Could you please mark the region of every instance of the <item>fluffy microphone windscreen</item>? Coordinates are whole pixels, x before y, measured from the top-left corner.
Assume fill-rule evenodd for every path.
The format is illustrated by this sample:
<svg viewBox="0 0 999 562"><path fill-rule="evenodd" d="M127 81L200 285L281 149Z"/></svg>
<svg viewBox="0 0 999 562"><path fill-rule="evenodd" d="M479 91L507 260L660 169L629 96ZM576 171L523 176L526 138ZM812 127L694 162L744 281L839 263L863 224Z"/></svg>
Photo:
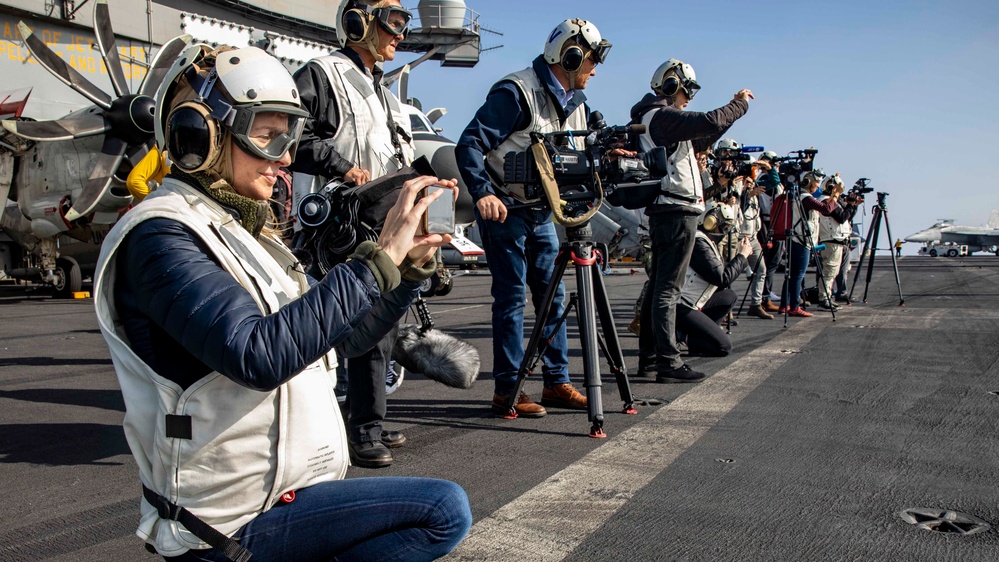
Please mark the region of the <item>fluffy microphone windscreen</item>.
<svg viewBox="0 0 999 562"><path fill-rule="evenodd" d="M402 325L399 330L399 334L393 352L393 359L410 371L422 374L430 379L450 387L465 389L470 388L478 376L480 365L479 353L473 346L459 339L433 328L422 332L417 325Z"/></svg>

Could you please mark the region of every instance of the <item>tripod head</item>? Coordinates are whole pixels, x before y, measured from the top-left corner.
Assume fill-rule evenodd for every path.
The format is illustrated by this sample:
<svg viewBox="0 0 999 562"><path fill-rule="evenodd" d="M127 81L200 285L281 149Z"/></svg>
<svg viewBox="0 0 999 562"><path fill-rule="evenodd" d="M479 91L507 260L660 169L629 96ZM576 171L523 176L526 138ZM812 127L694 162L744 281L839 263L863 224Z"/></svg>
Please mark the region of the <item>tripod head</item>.
<svg viewBox="0 0 999 562"><path fill-rule="evenodd" d="M883 209L887 208L886 207L886 199L889 194L886 192L877 192L877 206Z"/></svg>

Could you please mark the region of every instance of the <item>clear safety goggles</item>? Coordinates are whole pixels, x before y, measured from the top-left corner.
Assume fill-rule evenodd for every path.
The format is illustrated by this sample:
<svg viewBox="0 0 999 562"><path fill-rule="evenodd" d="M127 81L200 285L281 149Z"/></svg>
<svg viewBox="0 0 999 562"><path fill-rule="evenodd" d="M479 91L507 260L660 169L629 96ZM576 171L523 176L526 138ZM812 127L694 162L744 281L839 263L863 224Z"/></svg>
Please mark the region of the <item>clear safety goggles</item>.
<svg viewBox="0 0 999 562"><path fill-rule="evenodd" d="M409 26L413 17L411 12L401 7L388 6L373 9L371 12L384 30L393 35L407 35L409 30Z"/></svg>
<svg viewBox="0 0 999 562"><path fill-rule="evenodd" d="M227 124L228 129L239 146L249 153L269 161L280 161L290 150L292 160L309 114L300 108L278 105L262 104L253 106L239 106L234 108L231 117L231 124Z"/></svg>
<svg viewBox="0 0 999 562"><path fill-rule="evenodd" d="M675 67L677 76L680 80L680 85L689 99L692 100L701 87L692 76L694 76L694 72L692 68L689 64L684 63L676 67Z"/></svg>
<svg viewBox="0 0 999 562"><path fill-rule="evenodd" d="M609 52L612 48L612 44L606 40L602 40L595 45L591 45L591 56L594 62L601 64L605 62Z"/></svg>

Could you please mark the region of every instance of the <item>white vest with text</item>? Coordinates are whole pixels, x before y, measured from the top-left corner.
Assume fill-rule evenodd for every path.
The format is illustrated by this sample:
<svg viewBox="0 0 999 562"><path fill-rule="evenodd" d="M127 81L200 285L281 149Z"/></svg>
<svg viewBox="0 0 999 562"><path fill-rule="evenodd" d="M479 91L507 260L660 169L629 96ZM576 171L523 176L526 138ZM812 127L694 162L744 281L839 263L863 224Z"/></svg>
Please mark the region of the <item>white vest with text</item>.
<svg viewBox="0 0 999 562"><path fill-rule="evenodd" d="M187 226L210 250L213 257L251 294L263 314L271 314L309 289L306 276L294 269L297 259L278 240L263 236L256 240L220 206L186 184L168 177L162 186L124 216L111 231L102 246L94 287L99 326L108 345L126 406L124 430L143 485L189 511L225 535L229 535L273 506L283 493L343 477L349 464L345 430L334 392L335 379L321 358L271 393L244 388L218 372L209 373L186 390L157 374L133 352L115 309L116 262L120 245L128 233L143 220L166 217ZM160 519L157 510L142 498L137 534L164 556L177 556L189 550L210 547L176 521ZM166 415L185 417L191 423L191 439L167 436Z"/></svg>

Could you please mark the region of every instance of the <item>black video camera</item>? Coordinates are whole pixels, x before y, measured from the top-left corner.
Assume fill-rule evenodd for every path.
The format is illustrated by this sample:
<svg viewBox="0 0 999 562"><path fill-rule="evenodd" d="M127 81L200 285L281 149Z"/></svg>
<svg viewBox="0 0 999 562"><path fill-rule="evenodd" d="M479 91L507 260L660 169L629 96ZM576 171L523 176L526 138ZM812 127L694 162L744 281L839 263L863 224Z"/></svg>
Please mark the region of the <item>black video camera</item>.
<svg viewBox="0 0 999 562"><path fill-rule="evenodd" d="M780 177L781 183L787 188L792 188L798 185L804 176L804 175L813 170L814 164L814 156L819 152L815 149L806 149L802 150L789 151L788 156L773 158L773 164L779 164L778 172Z"/></svg>
<svg viewBox="0 0 999 562"><path fill-rule="evenodd" d="M650 176L656 178L655 185L665 173L666 153L642 154L634 158L618 158L616 162L605 161L604 156L611 149L637 145L637 136L645 131L644 125L606 126L598 112L592 112L590 121L591 129L579 131L561 131L550 133L531 133L533 143L542 145L550 163L558 189L563 214L567 217L583 216L603 196L606 182L611 190L622 184L636 184L649 181ZM549 205L541 180L533 149L508 153L504 159L504 191L526 207L543 207ZM575 139L585 139L585 146L582 150L574 148L581 144Z"/></svg>
<svg viewBox="0 0 999 562"><path fill-rule="evenodd" d="M875 188L869 187L870 179L866 178L860 178L851 188L849 192L850 195L861 195L873 192Z"/></svg>

